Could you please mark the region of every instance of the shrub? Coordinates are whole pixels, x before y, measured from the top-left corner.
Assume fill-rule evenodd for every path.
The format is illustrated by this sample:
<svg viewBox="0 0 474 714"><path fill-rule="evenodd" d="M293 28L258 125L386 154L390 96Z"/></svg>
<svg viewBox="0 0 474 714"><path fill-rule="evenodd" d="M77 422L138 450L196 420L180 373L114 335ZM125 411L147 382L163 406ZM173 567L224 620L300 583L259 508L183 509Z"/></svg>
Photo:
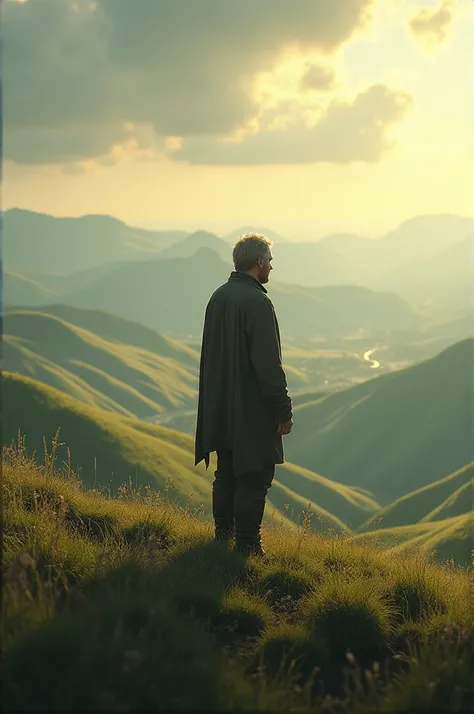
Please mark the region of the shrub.
<svg viewBox="0 0 474 714"><path fill-rule="evenodd" d="M426 617L427 614L446 613L447 609L446 602L437 588L429 581L427 577L416 572L416 570L410 570L396 576L395 581L390 583L387 593L394 604L396 608L396 617L399 622L410 620L416 621Z"/></svg>
<svg viewBox="0 0 474 714"><path fill-rule="evenodd" d="M257 655L268 673L272 676L279 676L294 673L300 683L307 680L313 674L328 664L328 645L322 638L318 639L310 638L308 632L301 626L284 624L267 631L261 641Z"/></svg>
<svg viewBox="0 0 474 714"><path fill-rule="evenodd" d="M239 588L234 588L223 597L222 604L216 624L221 633L231 633L235 637L255 637L259 635L264 631L272 616L271 611L266 603L260 598L251 595Z"/></svg>
<svg viewBox="0 0 474 714"><path fill-rule="evenodd" d="M313 579L307 572L303 571L298 572L282 568L277 566L272 568L265 574L260 582L260 586L263 590L270 602L275 602L283 598L290 598L297 601L310 592L314 584Z"/></svg>
<svg viewBox="0 0 474 714"><path fill-rule="evenodd" d="M369 588L365 581L354 581L350 583L340 582L328 583L304 602L302 611L313 638L327 640L332 660L343 661L348 650L364 662L378 661L388 653L387 645L391 630L390 619L390 612L377 590Z"/></svg>
<svg viewBox="0 0 474 714"><path fill-rule="evenodd" d="M167 551L175 543L175 538L171 528L166 522L155 522L148 520L139 521L128 527L123 528L121 532L121 536L127 545L140 546L145 546L152 543L158 548Z"/></svg>
<svg viewBox="0 0 474 714"><path fill-rule="evenodd" d="M197 622L179 619L159 600L151 607L146 594L135 593L132 601L112 595L98 599L86 610L66 613L45 625L41 630L33 630L14 647L4 665L3 707L5 711L46 710L76 711L94 709L117 711L172 710L198 710L219 711L225 707L228 695L222 681L222 665Z"/></svg>

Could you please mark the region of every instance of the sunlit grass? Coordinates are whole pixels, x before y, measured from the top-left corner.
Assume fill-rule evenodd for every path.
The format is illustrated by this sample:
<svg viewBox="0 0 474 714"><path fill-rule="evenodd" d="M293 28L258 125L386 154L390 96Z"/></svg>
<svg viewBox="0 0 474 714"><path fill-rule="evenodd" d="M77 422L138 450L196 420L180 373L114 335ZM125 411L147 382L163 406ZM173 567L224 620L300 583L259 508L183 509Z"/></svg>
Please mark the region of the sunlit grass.
<svg viewBox="0 0 474 714"><path fill-rule="evenodd" d="M307 516L293 532L277 523L263 530L267 559L243 558L229 546L213 543L211 526L190 504L177 506L171 490L144 490L126 482L114 498L83 486L71 466L55 464L55 442L40 466L26 454L21 441L4 451L3 643L4 647L4 710L24 709L178 709L347 712L378 711L396 712L419 708L448 711L468 710L474 700L468 657L473 643L472 569L437 565L421 555L400 554L340 535L313 534Z"/></svg>

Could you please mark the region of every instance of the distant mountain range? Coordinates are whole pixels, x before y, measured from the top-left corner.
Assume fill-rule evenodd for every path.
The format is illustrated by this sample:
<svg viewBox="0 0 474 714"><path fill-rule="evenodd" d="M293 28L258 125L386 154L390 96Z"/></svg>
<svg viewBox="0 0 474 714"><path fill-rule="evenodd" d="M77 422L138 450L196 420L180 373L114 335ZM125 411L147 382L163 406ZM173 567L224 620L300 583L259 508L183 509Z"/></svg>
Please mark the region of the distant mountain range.
<svg viewBox="0 0 474 714"><path fill-rule="evenodd" d="M392 292L420 304L431 304L437 309L446 300L450 306L459 307L466 303L473 277L473 219L451 215L420 216L409 220L377 240L350 234L333 234L313 242L294 242L286 240L269 229L245 226L221 238L207 231L153 231L131 227L110 216L85 216L78 218L58 218L19 209L9 209L3 214L3 257L6 274L5 300L10 304L18 304L18 293L23 290L26 303L41 297L41 287L63 294L60 285L65 276L74 273L76 282L81 270L85 288L91 269L99 269L106 273L114 265L136 261L192 257L202 248L211 248L228 267L232 265L232 244L238 236L251 230L264 233L274 240L274 275L279 282L308 287L351 285ZM79 289L77 283L68 290Z"/></svg>
<svg viewBox="0 0 474 714"><path fill-rule="evenodd" d="M91 282L82 289L64 294L60 301L70 305L112 312L128 319L142 323L161 332L179 337L194 336L200 337L206 303L215 289L229 278L230 269L212 249L202 248L190 258L174 258L144 262L138 261L117 268ZM304 337L352 332L362 328L376 327L385 329L420 324L420 318L404 300L392 294L374 292L362 287L350 286L319 288L311 289L277 283L274 279L268 287L270 295L275 305L281 326L287 336Z"/></svg>
<svg viewBox="0 0 474 714"><path fill-rule="evenodd" d="M22 272L29 271L65 274L98 266L105 262L144 259L148 256L156 256L159 251L187 237L187 233L183 231L149 231L138 228L132 228L116 218L104 215L87 215L76 218L62 218L15 208L3 212L3 261L5 269L12 272Z"/></svg>

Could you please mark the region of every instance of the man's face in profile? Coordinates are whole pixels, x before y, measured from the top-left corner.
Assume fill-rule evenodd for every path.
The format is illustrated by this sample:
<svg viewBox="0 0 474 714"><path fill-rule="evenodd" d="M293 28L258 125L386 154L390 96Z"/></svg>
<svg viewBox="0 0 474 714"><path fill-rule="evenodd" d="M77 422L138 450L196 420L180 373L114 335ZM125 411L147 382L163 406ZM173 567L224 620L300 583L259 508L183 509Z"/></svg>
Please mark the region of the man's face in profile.
<svg viewBox="0 0 474 714"><path fill-rule="evenodd" d="M261 284L268 283L270 271L273 269L272 264L273 257L271 251L269 255L268 263L264 263L263 259L259 259L258 264L259 270L258 279Z"/></svg>

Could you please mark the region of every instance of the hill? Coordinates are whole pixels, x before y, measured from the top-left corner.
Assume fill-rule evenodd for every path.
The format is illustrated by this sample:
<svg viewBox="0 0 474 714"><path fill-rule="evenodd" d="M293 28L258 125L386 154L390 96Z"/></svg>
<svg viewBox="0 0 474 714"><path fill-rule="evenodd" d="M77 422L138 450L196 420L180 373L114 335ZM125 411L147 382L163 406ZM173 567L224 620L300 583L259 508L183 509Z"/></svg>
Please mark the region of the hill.
<svg viewBox="0 0 474 714"><path fill-rule="evenodd" d="M450 247L465 239L471 230L472 218L448 214L433 214L417 216L406 221L380 238L380 244L388 258L403 262L411 258L433 255Z"/></svg>
<svg viewBox="0 0 474 714"><path fill-rule="evenodd" d="M163 249L158 256L160 259L183 258L188 258L194 255L200 248L208 248L216 252L224 262L232 268L232 253L225 241L210 232L204 231L198 231L167 248Z"/></svg>
<svg viewBox="0 0 474 714"><path fill-rule="evenodd" d="M8 445L17 438L19 428L25 436L29 452L43 453L43 435L49 445L59 426L62 445L58 450L58 459L67 462L66 445L70 448L74 461L82 467L81 477L87 486L100 485L116 493L118 488L130 479L140 485L148 484L155 489L164 487L168 479L172 480L178 499L183 503L193 494L198 506L202 506L206 517L210 516L211 483L213 478L212 465L207 472L203 465L194 468L194 439L190 436L136 419L125 417L92 407L32 379L4 372L2 378L3 444ZM314 519L315 530L343 532L351 531L340 516L351 518L356 525L380 507L368 494L335 483L290 464L286 464L281 476L269 494L266 519L277 518L285 523L300 522L302 510L308 507L307 497L312 498L313 510L319 513L321 519ZM296 490L305 482L302 494ZM328 507L336 508L330 513Z"/></svg>
<svg viewBox="0 0 474 714"><path fill-rule="evenodd" d="M58 293L31 277L18 273L7 271L2 271L2 288L4 304L19 304L27 306L44 304L50 301L58 298Z"/></svg>
<svg viewBox="0 0 474 714"><path fill-rule="evenodd" d="M194 404L197 388L198 353L184 345L142 326L105 313L81 310L59 305L47 309L27 310L11 309L6 311L3 327L3 369L35 378L91 405L130 416L147 417L161 412L166 408L174 408Z"/></svg>
<svg viewBox="0 0 474 714"><path fill-rule="evenodd" d="M278 506L280 511L284 511L285 506L296 511L311 510L313 526L318 529L322 526L324 531L327 527L328 514L336 514L343 523L353 529L357 527L368 513L372 514L377 512L379 508L377 503L370 493L358 488L346 486L292 463L277 465L275 480L270 493L272 503ZM297 494L299 498L296 502L292 494ZM281 491L282 500L276 494ZM318 520L322 522L318 527Z"/></svg>
<svg viewBox="0 0 474 714"><path fill-rule="evenodd" d="M400 371L380 376L354 387L341 390L320 399L295 407L295 428L286 443L286 455L288 459L336 481L368 489L383 506L406 494L438 480L470 463L472 458L472 372L474 340L468 339L452 346L435 357Z"/></svg>
<svg viewBox="0 0 474 714"><path fill-rule="evenodd" d="M149 231L138 228L133 228L113 217L104 215L87 215L76 218L55 217L45 214L14 208L3 212L3 261L7 270L24 272L29 270L47 273L69 273L72 265L77 270L89 269L111 260L126 261L156 255L162 249L187 236L184 231Z"/></svg>
<svg viewBox="0 0 474 714"><path fill-rule="evenodd" d="M471 238L466 237L462 240L448 246L436 253L414 259L388 271L383 272L371 283L374 289L385 289L400 295L411 301L425 304L434 308L449 306L456 309L468 308L470 304L473 275L472 257L473 253L473 244Z"/></svg>
<svg viewBox="0 0 474 714"><path fill-rule="evenodd" d="M201 336L206 303L216 288L229 279L230 267L210 248L201 248L190 258L176 258L133 263L118 268L81 290L74 291L62 297L62 302L75 306L112 312L128 319L141 322L154 329L181 338ZM277 310L281 327L287 336L303 336L307 339L314 335L339 333L372 326L386 328L403 325L418 324L420 319L405 301L393 295L373 292L367 289L353 286L313 289L283 284L273 281L269 285L269 293Z"/></svg>
<svg viewBox="0 0 474 714"><path fill-rule="evenodd" d="M347 284L389 291L403 289L405 272L411 293L416 287L417 266L423 266L423 260L465 241L470 233L471 219L458 216L444 215L417 216L376 240L350 234L333 234L316 241L305 242L289 241L270 229L243 227L222 238L205 231L198 231L191 235L184 231L155 231L132 227L111 216L87 215L76 218L61 218L19 209L10 209L3 213L3 256L6 270L24 274L49 288L56 289L39 278L38 273L64 275L71 272L71 265L79 272L113 261L147 260L158 258L189 257L202 247L208 247L216 251L227 264L231 263L232 245L240 234L256 229L274 240L275 267L280 282L311 287ZM428 263L424 269L424 282L433 282L437 267ZM400 295L407 295L406 289Z"/></svg>
<svg viewBox="0 0 474 714"><path fill-rule="evenodd" d="M351 537L351 542L360 543L384 545L389 548L389 553L404 555L417 552L425 556L431 555L436 557L439 561L452 560L455 565L471 565L473 560L472 541L472 512L431 522L425 522L393 528L385 528Z"/></svg>
<svg viewBox="0 0 474 714"><path fill-rule="evenodd" d="M474 466L470 464L449 475L401 497L379 512L375 514L360 527L360 531L368 531L377 528L390 528L422 522L430 522L467 514L473 510L472 486L474 473Z"/></svg>
<svg viewBox="0 0 474 714"><path fill-rule="evenodd" d="M3 445L7 445L16 439L19 428L25 436L29 452L43 453L43 435L49 446L57 429L61 428L60 439L70 448L74 461L81 466L81 477L87 486L110 487L112 492L116 492L119 486L131 479L139 484L149 484L154 488L163 488L167 480L172 478L180 495L186 499L193 491L198 500L209 502L209 478L204 468L194 466L191 458L192 440L188 437L160 427L147 425L134 418L125 417L92 407L33 379L4 372L2 376ZM67 462L66 448L61 446L58 450L58 460Z"/></svg>
<svg viewBox="0 0 474 714"><path fill-rule="evenodd" d="M377 239L371 239L345 234L335 234L321 239L317 244L340 256L340 260L349 261L353 269L346 281L378 290L393 292L416 304L432 304L435 310L459 308L467 304L469 287L472 279L469 257L472 253L472 241L469 237L472 231L472 219L457 215L434 215L418 216L409 220Z"/></svg>
<svg viewBox="0 0 474 714"><path fill-rule="evenodd" d="M474 637L471 604L472 572L433 565L421 557L384 551L345 539L310 534L304 528L266 527L263 535L270 555L266 560L246 559L225 546L213 543L210 526L188 510L174 506L167 498L153 499L128 490L113 499L81 488L72 474L39 468L21 449L4 453L2 639L2 700L5 711L55 711L60 701L62 710L153 711L290 711L358 714L380 710L390 714L421 710L470 711L473 703L471 656Z"/></svg>

